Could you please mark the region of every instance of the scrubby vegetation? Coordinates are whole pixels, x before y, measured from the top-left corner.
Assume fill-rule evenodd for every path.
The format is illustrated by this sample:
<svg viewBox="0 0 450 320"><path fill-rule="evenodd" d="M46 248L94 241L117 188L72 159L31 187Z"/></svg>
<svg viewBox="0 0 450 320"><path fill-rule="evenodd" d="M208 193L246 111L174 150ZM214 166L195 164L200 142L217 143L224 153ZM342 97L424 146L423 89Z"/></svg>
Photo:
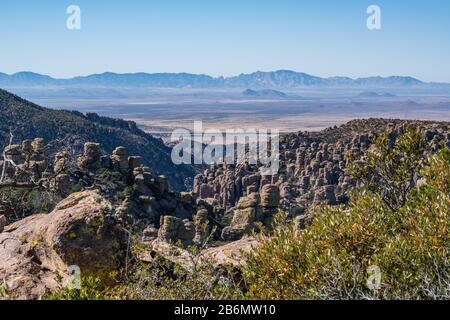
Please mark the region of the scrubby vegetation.
<svg viewBox="0 0 450 320"><path fill-rule="evenodd" d="M48 213L55 207L58 202L62 200L60 196L51 192L28 189L12 188L4 188L0 190L0 211L6 218L8 224L22 219L33 214Z"/></svg>
<svg viewBox="0 0 450 320"><path fill-rule="evenodd" d="M153 263L131 262L129 269L125 270L116 276L116 284L107 286L96 276L81 277L81 285L79 289L61 285L61 289L43 298L47 300L164 300L237 300L245 298L245 285L244 280L236 270L217 269L209 264L200 264L194 263L193 269L186 269L167 260L163 257L157 256ZM194 253L193 259L199 258Z"/></svg>

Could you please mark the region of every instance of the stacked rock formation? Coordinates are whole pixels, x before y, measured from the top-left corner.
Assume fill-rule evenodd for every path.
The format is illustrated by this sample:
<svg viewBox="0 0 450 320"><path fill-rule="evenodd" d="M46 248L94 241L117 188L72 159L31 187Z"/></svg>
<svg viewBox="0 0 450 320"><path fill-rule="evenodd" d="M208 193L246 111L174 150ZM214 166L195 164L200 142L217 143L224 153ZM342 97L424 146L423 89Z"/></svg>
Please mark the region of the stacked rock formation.
<svg viewBox="0 0 450 320"><path fill-rule="evenodd" d="M112 155L111 160L113 168L118 171L123 172L127 172L130 168L130 162L128 156L128 152L126 148L124 147L118 147L113 151Z"/></svg>
<svg viewBox="0 0 450 320"><path fill-rule="evenodd" d="M257 222L261 223L265 228L271 229L274 215L277 211L280 204L280 196L278 186L270 184L263 187L260 194L255 192L245 197L241 197L235 208L230 226L224 228L222 232L222 239L226 241L235 241L240 239L245 235L257 230Z"/></svg>
<svg viewBox="0 0 450 320"><path fill-rule="evenodd" d="M195 225L193 222L186 219L183 220L179 218L171 216L165 216L161 218L160 227L158 235L158 239L164 241L171 243L175 243L180 242L185 247L193 244L193 241L196 234Z"/></svg>
<svg viewBox="0 0 450 320"><path fill-rule="evenodd" d="M101 159L101 148L100 144L96 143L89 142L84 144L84 151L82 156L78 158L78 165L82 168L95 171L96 170L100 169L102 164Z"/></svg>
<svg viewBox="0 0 450 320"><path fill-rule="evenodd" d="M166 176L155 176L148 167L144 166L142 157L128 155L127 149L119 146L109 155L103 154L101 144L91 142L85 143L82 154L75 159L71 159L70 153L66 151L56 152L53 163L49 161L49 153L42 138L7 147L5 151L7 162L0 162L0 174L5 167L5 177L4 181L13 186L12 182L31 183L36 181L45 180L43 184L37 185L55 193L64 198L73 192L74 188L78 190L89 189L100 189L105 196L115 203L119 200L119 205L115 209L116 216L122 223L134 223L138 220L143 226L152 224L158 228L161 216L171 216L182 219L191 219L197 211L197 198L190 193L170 192ZM124 199L118 199L120 194L124 194ZM0 205L0 216L3 209ZM15 220L10 218L9 223Z"/></svg>
<svg viewBox="0 0 450 320"><path fill-rule="evenodd" d="M78 162L81 168L89 172L101 169L119 173L121 178L121 184L127 184L131 193L127 195L121 205L117 207L116 212L117 216L124 222L131 222L134 220L140 220L144 224L151 224L159 226L161 216L171 216L182 219L191 218L195 212L195 198L184 195L183 200L180 193L170 192L166 176L155 176L151 171L149 167L144 166L142 157L128 155L128 150L124 147L117 147L112 153L112 155L102 155L99 144L87 143L85 146L83 155L79 158ZM109 190L111 186L105 186L104 189Z"/></svg>
<svg viewBox="0 0 450 320"><path fill-rule="evenodd" d="M4 180L12 180L20 182L25 182L31 180L37 181L45 175L48 169L48 149L43 140L44 139L35 139L34 141L26 140L21 143L23 144L16 144L7 146L4 150L6 161L2 160L0 162L0 172L6 171L5 172Z"/></svg>

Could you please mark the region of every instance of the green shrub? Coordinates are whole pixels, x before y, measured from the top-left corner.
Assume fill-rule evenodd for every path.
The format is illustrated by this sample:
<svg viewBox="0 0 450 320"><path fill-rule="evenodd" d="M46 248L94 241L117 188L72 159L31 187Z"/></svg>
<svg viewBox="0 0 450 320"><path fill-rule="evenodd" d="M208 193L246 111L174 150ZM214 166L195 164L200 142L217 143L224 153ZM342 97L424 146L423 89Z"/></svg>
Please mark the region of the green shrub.
<svg viewBox="0 0 450 320"><path fill-rule="evenodd" d="M202 266L195 270L187 270L175 265L160 260L157 264L149 265L142 264L138 266L132 276L125 285L125 290L129 299L148 300L234 300L243 299L243 294L237 282L233 277L232 271L222 270L217 270L209 266Z"/></svg>

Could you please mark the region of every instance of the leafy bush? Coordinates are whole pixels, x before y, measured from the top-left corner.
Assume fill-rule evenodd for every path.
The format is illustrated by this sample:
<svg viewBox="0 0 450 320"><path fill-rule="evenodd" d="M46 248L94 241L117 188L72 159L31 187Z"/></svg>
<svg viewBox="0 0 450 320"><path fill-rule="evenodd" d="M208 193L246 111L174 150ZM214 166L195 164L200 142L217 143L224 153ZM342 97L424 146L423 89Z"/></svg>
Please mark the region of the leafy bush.
<svg viewBox="0 0 450 320"><path fill-rule="evenodd" d="M363 162L355 161L354 155L349 154L349 160L353 160L348 169L348 173L368 190L380 195L382 200L393 210L403 206L407 200L410 190L414 187L414 183L416 176L424 162L427 144L419 131L415 130L411 127L407 127L405 133L400 136L391 148L392 140L387 132L377 139L369 152L365 153Z"/></svg>

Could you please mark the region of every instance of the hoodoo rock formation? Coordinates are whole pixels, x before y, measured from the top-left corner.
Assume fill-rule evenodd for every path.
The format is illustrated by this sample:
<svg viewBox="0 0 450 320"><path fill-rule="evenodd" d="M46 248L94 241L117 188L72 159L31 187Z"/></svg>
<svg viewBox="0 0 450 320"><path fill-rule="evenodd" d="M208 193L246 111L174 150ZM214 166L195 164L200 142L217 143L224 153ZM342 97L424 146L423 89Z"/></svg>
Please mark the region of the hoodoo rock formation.
<svg viewBox="0 0 450 320"><path fill-rule="evenodd" d="M433 151L439 149L441 141L450 147L449 124L432 122L374 119L355 120L339 127L330 128L319 132L302 132L283 135L280 139L280 169L278 175L268 176L261 176L259 165L250 165L246 163L234 165L216 165L205 170L194 178L194 191L202 199L213 198L219 207L225 210L229 210L239 205L240 200L256 192L262 194L266 185L273 185L278 187L280 196L280 207L293 216L300 214L309 206L315 204L325 204L334 205L347 203L349 190L357 185L346 172L349 161L347 155L352 154L358 158L362 157L380 135L387 131L390 142L394 143L399 134L403 133L408 125L413 126L423 132ZM261 201L270 204L270 199L261 199Z"/></svg>

